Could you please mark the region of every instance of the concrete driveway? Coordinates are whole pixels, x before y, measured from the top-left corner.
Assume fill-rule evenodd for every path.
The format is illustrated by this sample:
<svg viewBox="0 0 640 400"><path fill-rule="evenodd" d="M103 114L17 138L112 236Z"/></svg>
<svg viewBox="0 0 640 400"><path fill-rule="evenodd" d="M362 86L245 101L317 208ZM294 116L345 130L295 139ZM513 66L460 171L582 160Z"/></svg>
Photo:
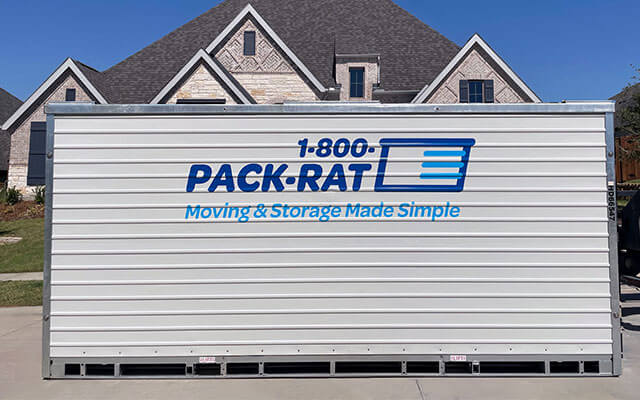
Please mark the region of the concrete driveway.
<svg viewBox="0 0 640 400"><path fill-rule="evenodd" d="M222 399L305 399L391 399L395 400L470 399L563 399L603 400L608 399L638 399L640 391L640 291L625 287L624 318L624 372L621 378L443 378L317 379L215 380L132 380L76 381L45 381L40 378L41 360L41 307L0 309L0 400L16 399L170 399L193 398Z"/></svg>

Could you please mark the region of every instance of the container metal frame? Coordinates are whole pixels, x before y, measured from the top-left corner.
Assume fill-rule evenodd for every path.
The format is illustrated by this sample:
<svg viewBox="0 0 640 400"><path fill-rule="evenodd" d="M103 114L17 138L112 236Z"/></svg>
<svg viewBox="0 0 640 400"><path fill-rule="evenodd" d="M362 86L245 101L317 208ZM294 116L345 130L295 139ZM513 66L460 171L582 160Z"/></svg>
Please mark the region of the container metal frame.
<svg viewBox="0 0 640 400"><path fill-rule="evenodd" d="M542 103L530 104L450 104L446 105L323 103L268 105L98 105L86 103L50 104L46 106L47 120L46 161L46 185L43 306L42 375L45 379L54 378L85 379L212 378L320 377L407 376L616 376L622 375L622 341L620 323L619 285L617 243L617 227L614 126L615 103L611 101L593 102ZM220 366L220 373L212 375L197 375L195 367L209 364L199 364L199 357L94 357L78 358L50 357L50 322L53 174L55 116L110 115L219 115L224 114L243 115L286 114L329 115L352 114L366 115L403 114L411 115L428 114L525 114L541 115L552 114L603 114L605 118L607 188L608 192L608 216L610 291L611 299L612 355L468 355L462 364L469 367L468 373L448 372L446 365L451 362L451 354L406 355L314 356L224 356L216 357L215 364ZM329 367L325 373L304 373L269 374L264 372L265 363L328 363ZM343 362L399 362L400 368L394 372L336 372L336 364ZM482 364L488 362L543 363L545 371L537 373L510 371L498 373L482 373ZM227 366L234 363L257 364L257 373L241 374L227 374ZM437 363L437 372L419 373L408 372L406 364L411 362ZM184 365L184 374L176 373L165 375L154 372L153 366ZM106 365L113 366L113 373L105 375L87 375L87 365ZM150 372L131 375L121 374L121 366L147 366ZM570 371L553 371L553 363L570 363L574 368ZM598 373L585 372L585 363L598 363ZM65 366L69 364L78 368L79 374L65 374Z"/></svg>

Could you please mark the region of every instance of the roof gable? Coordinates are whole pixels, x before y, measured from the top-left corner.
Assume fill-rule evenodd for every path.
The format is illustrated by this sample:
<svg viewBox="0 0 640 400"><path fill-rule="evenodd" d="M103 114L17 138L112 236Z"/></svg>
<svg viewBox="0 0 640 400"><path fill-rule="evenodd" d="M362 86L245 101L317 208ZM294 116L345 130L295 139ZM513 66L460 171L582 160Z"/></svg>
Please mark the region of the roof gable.
<svg viewBox="0 0 640 400"><path fill-rule="evenodd" d="M213 74L215 79L225 87L234 97L239 103L246 104L255 104L256 102L226 70L208 54L204 50L200 49L183 67L160 91L152 100L150 104L158 104L163 102L168 96L193 70L199 63L204 63Z"/></svg>
<svg viewBox="0 0 640 400"><path fill-rule="evenodd" d="M69 71L75 75L83 86L87 89L88 93L96 99L99 104L107 104L106 100L102 95L88 79L82 71L78 67L71 58L67 58L29 98L6 120L2 126L2 130L9 130L13 124L43 96L47 91L61 76Z"/></svg>
<svg viewBox="0 0 640 400"><path fill-rule="evenodd" d="M260 29L279 47L299 70L313 85L319 92L324 92L328 89L316 78L306 66L295 54L269 25L251 5L248 4L234 19L206 48L207 53L212 53L231 35L241 27L241 25L247 17L251 16Z"/></svg>
<svg viewBox="0 0 640 400"><path fill-rule="evenodd" d="M214 49L216 39L225 37L241 19L241 15L255 12L254 19L261 19L299 62L316 80L314 87L332 88L336 85L334 77L334 57L335 53L348 54L380 53L381 57L382 86L387 90L419 90L426 82L430 82L458 51L459 47L389 0L259 0L227 0L104 72L104 90L107 98L113 103L148 103L172 79L199 49Z"/></svg>
<svg viewBox="0 0 640 400"><path fill-rule="evenodd" d="M497 54L476 32L458 53L431 83L425 86L412 101L412 103L422 103L428 100L460 63L474 51L474 48L479 47L500 70L507 77L513 82L517 89L523 93L531 102L541 102L541 100Z"/></svg>

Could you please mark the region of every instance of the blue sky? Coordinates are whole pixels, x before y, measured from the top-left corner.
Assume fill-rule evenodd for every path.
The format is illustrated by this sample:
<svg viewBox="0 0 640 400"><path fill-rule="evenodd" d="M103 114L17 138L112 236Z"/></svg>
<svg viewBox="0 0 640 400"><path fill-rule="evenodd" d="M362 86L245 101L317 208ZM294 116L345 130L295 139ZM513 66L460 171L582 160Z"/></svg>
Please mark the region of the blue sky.
<svg viewBox="0 0 640 400"><path fill-rule="evenodd" d="M478 32L545 102L566 99L606 99L620 91L630 80L633 72L629 64L640 65L640 0L607 0L469 1L395 0L398 4L461 46L474 32ZM99 70L106 69L219 3L215 0L99 0L19 1L1 0L0 5L0 55L0 86L22 99L26 99L67 56L78 59Z"/></svg>

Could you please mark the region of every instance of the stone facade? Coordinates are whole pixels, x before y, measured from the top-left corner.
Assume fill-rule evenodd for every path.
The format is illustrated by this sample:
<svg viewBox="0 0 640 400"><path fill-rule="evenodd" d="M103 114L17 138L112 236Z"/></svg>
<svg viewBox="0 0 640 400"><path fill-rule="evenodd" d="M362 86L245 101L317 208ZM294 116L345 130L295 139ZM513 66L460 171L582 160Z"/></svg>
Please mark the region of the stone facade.
<svg viewBox="0 0 640 400"><path fill-rule="evenodd" d="M484 58L477 50L473 49L459 65L449 76L446 80L431 96L426 103L438 104L459 103L459 80L494 80L494 97L495 103L523 103L525 101L501 76Z"/></svg>
<svg viewBox="0 0 640 400"><path fill-rule="evenodd" d="M286 101L305 102L318 101L318 97L300 77L296 74L260 73L235 73L233 77L248 91L258 104L269 104L282 103Z"/></svg>
<svg viewBox="0 0 640 400"><path fill-rule="evenodd" d="M272 44L261 30L257 28L252 21L248 20L242 26L224 45L217 53L215 57L251 95L260 104L266 104L281 103L285 101L315 101L319 100L316 94L300 76L279 50ZM256 31L256 56L244 56L244 31Z"/></svg>
<svg viewBox="0 0 640 400"><path fill-rule="evenodd" d="M236 104L235 100L209 71L204 65L200 65L176 92L167 102L169 104L175 104L178 99L219 99L224 98L227 104Z"/></svg>
<svg viewBox="0 0 640 400"><path fill-rule="evenodd" d="M67 88L76 88L76 101L81 102L88 102L93 101L83 89L72 75L68 75L58 86L15 130L11 131L11 143L10 158L8 176L8 187L15 187L26 194L31 194L32 190L27 187L27 179L30 137L31 122L46 122L46 117L44 110L45 104L52 102L64 102Z"/></svg>
<svg viewBox="0 0 640 400"><path fill-rule="evenodd" d="M373 86L379 84L378 79L378 65L377 56L372 58L365 57L358 60L355 59L356 57L349 58L338 56L336 62L336 82L342 86L340 96L340 101L371 101L373 98ZM360 98L350 98L350 68L364 68L364 97Z"/></svg>

